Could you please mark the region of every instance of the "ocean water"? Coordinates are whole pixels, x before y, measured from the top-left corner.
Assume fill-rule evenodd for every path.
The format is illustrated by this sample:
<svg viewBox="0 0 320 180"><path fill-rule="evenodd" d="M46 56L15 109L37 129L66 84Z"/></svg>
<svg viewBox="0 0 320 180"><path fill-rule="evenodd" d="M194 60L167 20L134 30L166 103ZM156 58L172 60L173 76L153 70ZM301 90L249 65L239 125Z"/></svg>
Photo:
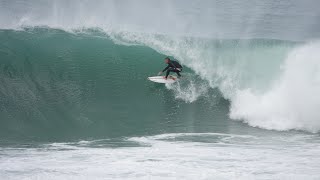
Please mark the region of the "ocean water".
<svg viewBox="0 0 320 180"><path fill-rule="evenodd" d="M320 179L320 112L320 41L319 2L315 0L257 1L249 0L237 1L145 1L101 1L72 1L0 0L0 179ZM163 60L167 56L177 59L184 67L182 80L170 85L156 84L147 80L147 76L153 76L165 67Z"/></svg>

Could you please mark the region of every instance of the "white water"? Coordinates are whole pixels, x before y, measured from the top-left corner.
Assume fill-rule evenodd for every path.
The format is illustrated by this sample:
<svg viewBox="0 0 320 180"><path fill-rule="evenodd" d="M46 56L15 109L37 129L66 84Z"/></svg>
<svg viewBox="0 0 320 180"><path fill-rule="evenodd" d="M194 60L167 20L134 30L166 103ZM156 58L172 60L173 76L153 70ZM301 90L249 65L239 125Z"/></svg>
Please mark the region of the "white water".
<svg viewBox="0 0 320 180"><path fill-rule="evenodd" d="M257 136L211 133L201 133L199 134L167 134L145 137L135 137L123 140L122 144L136 143L134 147L121 147L113 148L109 147L111 140L82 141L75 143L54 143L32 148L0 148L1 155L0 168L0 179L115 179L246 179L319 179L320 159L318 155L320 148L314 135L300 135L264 137Z"/></svg>
<svg viewBox="0 0 320 180"><path fill-rule="evenodd" d="M253 38L299 40L315 39L320 37L318 18L320 14L318 10L319 1L312 0L307 2L298 1L280 2L276 1L260 2L248 0L242 2L226 1L187 1L142 1L138 2L122 1L64 1L60 0L52 1L0 1L0 29L16 29L25 26L46 26L70 31L74 30L78 31L84 28L99 28L117 42L122 42L146 45L162 53L174 56L197 73L200 77L208 82L210 86L204 85L197 88L191 83L186 90L174 88L177 98L183 98L188 102L193 102L200 96L207 93L207 87L218 88L231 103L230 118L242 120L250 125L268 129L285 130L294 129L315 132L320 131L319 90L319 47L318 43L302 45L301 49L281 44L251 46L245 42L227 47L224 42L231 38L240 39ZM222 48L215 46L210 39L220 39Z"/></svg>
<svg viewBox="0 0 320 180"><path fill-rule="evenodd" d="M312 39L320 36L319 30L318 17L320 13L317 9L320 5L319 1L315 0L302 1L298 0L291 0L283 2L275 0L267 1L244 0L239 2L231 0L219 1L204 0L200 1L186 0L165 0L161 1L153 0L142 0L135 2L128 0L72 0L68 1L62 0L28 0L0 0L0 29L15 29L24 26L47 26L66 30L97 27L107 31L113 30L118 31L140 32L209 37L213 37L217 39L226 38L266 38L294 40Z"/></svg>
<svg viewBox="0 0 320 180"><path fill-rule="evenodd" d="M292 50L288 55L285 61L283 73L274 83L274 85L263 93L254 92L254 89L246 89L237 91L236 95L232 99L230 117L234 119L242 119L250 125L269 129L284 130L292 129L305 130L312 132L318 132L320 129L320 114L319 110L320 106L320 51L320 42L315 42L298 47Z"/></svg>

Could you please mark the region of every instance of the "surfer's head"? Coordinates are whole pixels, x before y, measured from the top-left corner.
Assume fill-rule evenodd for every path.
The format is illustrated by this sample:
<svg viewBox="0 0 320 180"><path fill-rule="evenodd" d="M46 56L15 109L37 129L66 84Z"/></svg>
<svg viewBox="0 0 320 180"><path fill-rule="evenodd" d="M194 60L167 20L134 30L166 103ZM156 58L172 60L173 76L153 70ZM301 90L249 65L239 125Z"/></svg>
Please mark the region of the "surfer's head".
<svg viewBox="0 0 320 180"><path fill-rule="evenodd" d="M171 61L169 57L166 57L165 60L166 65L167 64Z"/></svg>

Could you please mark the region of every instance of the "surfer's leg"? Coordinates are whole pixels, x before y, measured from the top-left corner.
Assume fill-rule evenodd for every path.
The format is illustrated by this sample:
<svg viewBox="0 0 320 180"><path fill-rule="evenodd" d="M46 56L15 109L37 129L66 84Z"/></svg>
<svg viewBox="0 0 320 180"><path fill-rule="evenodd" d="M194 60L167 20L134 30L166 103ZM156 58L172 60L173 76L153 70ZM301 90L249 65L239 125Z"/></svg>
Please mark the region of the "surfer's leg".
<svg viewBox="0 0 320 180"><path fill-rule="evenodd" d="M172 72L174 72L179 76L177 77L181 77L181 76L180 72L182 72L177 69L173 69Z"/></svg>
<svg viewBox="0 0 320 180"><path fill-rule="evenodd" d="M166 74L165 78L167 78L171 70L169 68L166 72Z"/></svg>

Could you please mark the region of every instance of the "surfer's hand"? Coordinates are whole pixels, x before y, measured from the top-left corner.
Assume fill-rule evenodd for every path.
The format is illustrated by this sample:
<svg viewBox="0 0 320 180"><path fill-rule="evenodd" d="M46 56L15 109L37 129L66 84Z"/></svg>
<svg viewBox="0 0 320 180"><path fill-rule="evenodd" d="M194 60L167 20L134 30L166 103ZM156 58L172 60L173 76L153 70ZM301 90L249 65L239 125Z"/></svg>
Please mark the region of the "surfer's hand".
<svg viewBox="0 0 320 180"><path fill-rule="evenodd" d="M162 73L162 72L161 70L158 74L159 77Z"/></svg>

